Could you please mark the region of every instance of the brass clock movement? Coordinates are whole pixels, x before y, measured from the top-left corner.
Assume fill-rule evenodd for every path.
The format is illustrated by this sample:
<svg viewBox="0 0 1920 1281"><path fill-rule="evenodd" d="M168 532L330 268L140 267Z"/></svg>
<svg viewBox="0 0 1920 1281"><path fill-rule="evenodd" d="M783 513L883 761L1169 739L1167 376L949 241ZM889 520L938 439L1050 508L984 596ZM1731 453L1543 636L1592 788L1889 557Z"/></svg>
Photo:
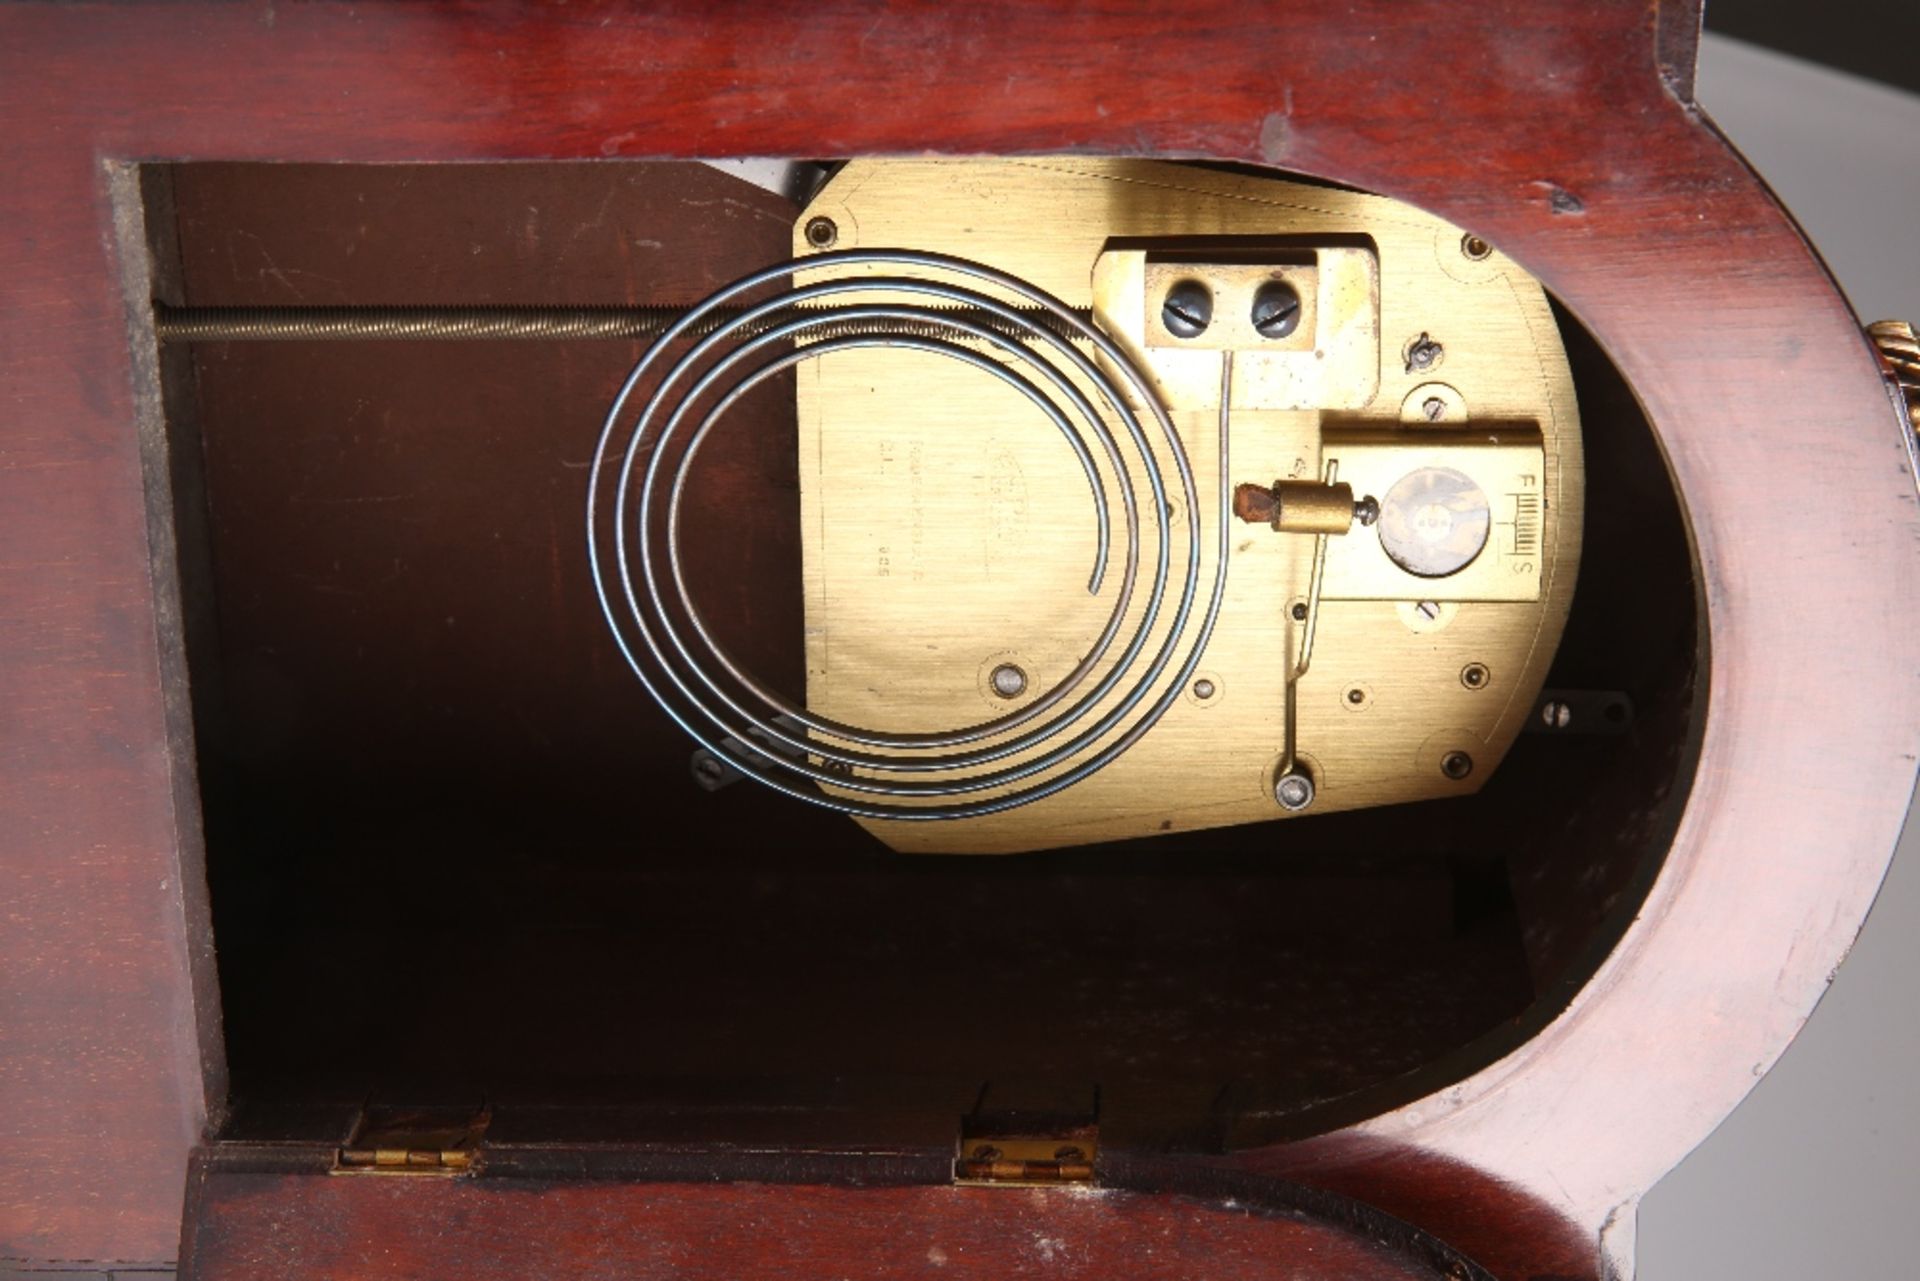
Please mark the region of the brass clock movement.
<svg viewBox="0 0 1920 1281"><path fill-rule="evenodd" d="M627 656L665 705L706 745L700 766L718 778L742 774L855 816L897 851L982 853L1039 849L1459 795L1481 787L1534 711L1577 578L1583 493L1579 415L1559 334L1540 285L1485 241L1402 203L1334 188L1162 162L1042 160L854 160L819 190L794 224L794 259L717 293L655 342L609 417L596 464L591 526L603 605ZM701 444L742 394L791 369L798 408L806 658L804 703L769 689L715 641L680 570L678 498Z"/></svg>

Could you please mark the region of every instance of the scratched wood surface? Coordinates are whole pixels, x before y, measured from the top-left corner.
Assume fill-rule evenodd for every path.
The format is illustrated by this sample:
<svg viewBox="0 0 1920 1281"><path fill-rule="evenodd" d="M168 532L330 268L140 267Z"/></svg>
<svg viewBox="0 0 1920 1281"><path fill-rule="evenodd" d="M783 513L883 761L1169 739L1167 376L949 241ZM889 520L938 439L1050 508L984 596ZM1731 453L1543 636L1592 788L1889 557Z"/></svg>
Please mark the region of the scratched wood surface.
<svg viewBox="0 0 1920 1281"><path fill-rule="evenodd" d="M1498 244L1555 292L1623 368L1652 416L1688 504L1712 649L1699 777L1660 882L1607 963L1548 1032L1462 1084L1366 1123L1356 1136L1531 1190L1582 1241L1630 1224L1635 1196L1737 1103L1798 1029L1863 919L1905 813L1920 745L1920 681L1904 648L1917 624L1913 482L1899 426L1855 321L1798 231L1687 98L1697 6L1558 3L1217 3L1205 12L1138 3L1057 13L1001 0L966 7L826 0L778 18L743 8L574 6L561 15L506 6L19 6L0 11L0 103L14 175L0 194L1 403L9 407L0 461L0 897L9 912L1 962L0 1244L12 1259L161 1260L171 1257L185 1155L207 1114L200 913L183 889L176 798L181 768L159 680L164 600L152 583L127 323L104 160L158 157L387 160L946 151L1206 155L1317 173L1422 205ZM1379 1179L1370 1196L1415 1207L1442 1236L1479 1214L1476 1196ZM1521 1248L1507 1276L1534 1276Z"/></svg>
<svg viewBox="0 0 1920 1281"><path fill-rule="evenodd" d="M181 1272L195 1281L281 1276L362 1281L420 1276L621 1278L718 1277L787 1281L865 1276L1042 1276L1073 1279L1117 1276L1188 1281L1196 1275L1303 1281L1485 1281L1486 1273L1396 1225L1341 1204L1262 1204L1272 1185L1227 1185L1238 1196L1187 1197L1118 1190L909 1187L856 1188L826 1185L603 1183L532 1180L403 1180L197 1169L190 1194L198 1211L185 1236Z"/></svg>

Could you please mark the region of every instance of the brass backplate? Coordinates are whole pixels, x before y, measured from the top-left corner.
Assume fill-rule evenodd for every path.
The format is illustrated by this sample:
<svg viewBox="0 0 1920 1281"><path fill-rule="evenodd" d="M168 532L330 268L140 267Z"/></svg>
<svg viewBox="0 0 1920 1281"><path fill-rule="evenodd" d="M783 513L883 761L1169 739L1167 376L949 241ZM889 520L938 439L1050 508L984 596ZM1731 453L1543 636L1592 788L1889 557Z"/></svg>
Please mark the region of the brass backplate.
<svg viewBox="0 0 1920 1281"><path fill-rule="evenodd" d="M1219 527L1217 425L1223 351L1173 341L1155 326L1156 263L1215 269L1221 307L1262 276L1289 273L1313 294L1306 338L1262 345L1242 334L1231 343L1235 368L1228 483L1320 478L1331 461L1357 494L1376 495L1421 466L1469 474L1493 507L1486 549L1458 574L1420 579L1395 566L1367 526L1327 539L1310 668L1296 686L1297 756L1317 788L1306 815L1465 794L1486 782L1531 712L1564 624L1576 577L1583 489L1578 419L1567 361L1543 290L1512 262L1422 211L1364 194L1153 162L1066 159L860 160L843 167L795 223L795 257L811 254L802 230L812 218L832 218L841 248L906 247L964 256L1016 274L1085 309L1154 376L1193 465L1201 501L1202 581L1210 582ZM837 721L900 732L989 721L1041 694L1079 662L1113 606L1114 581L1095 597L1085 589L1096 542L1083 471L1057 434L1016 392L959 364L908 351L840 350L798 370L808 708ZM1052 796L1003 813L940 823L866 822L893 849L920 852L1015 852L1288 817L1273 795L1285 743L1288 659L1312 584L1315 538L1234 522L1220 620L1196 671L1159 723L1109 766ZM1016 697L995 691L993 672L1011 664L1026 678ZM1260 376L1258 361L1295 361L1296 370ZM1183 542L1170 562L1176 581L1186 568Z"/></svg>

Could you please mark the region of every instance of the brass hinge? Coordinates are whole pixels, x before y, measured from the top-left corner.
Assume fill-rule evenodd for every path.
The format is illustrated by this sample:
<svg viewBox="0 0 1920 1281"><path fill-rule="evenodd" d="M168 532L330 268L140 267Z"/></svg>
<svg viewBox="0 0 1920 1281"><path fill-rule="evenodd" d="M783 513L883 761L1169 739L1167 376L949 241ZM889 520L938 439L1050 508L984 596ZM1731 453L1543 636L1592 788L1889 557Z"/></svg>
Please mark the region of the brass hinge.
<svg viewBox="0 0 1920 1281"><path fill-rule="evenodd" d="M963 1134L955 1163L955 1182L966 1186L1042 1187L1093 1183L1097 1149L1097 1127L1086 1125L1044 1134Z"/></svg>
<svg viewBox="0 0 1920 1281"><path fill-rule="evenodd" d="M1913 324L1901 321L1885 320L1867 326L1867 333L1881 359L1884 371L1906 411L1910 433L1908 443L1911 448L1916 437L1920 437L1920 335Z"/></svg>
<svg viewBox="0 0 1920 1281"><path fill-rule="evenodd" d="M416 1148L372 1148L344 1147L339 1151L337 1173L432 1174L451 1175L465 1172L471 1168L473 1153L460 1150L436 1150Z"/></svg>
<svg viewBox="0 0 1920 1281"><path fill-rule="evenodd" d="M347 1143L338 1148L332 1173L431 1176L452 1177L478 1169L480 1140L491 1117L488 1109L481 1109L368 1108L362 1112Z"/></svg>

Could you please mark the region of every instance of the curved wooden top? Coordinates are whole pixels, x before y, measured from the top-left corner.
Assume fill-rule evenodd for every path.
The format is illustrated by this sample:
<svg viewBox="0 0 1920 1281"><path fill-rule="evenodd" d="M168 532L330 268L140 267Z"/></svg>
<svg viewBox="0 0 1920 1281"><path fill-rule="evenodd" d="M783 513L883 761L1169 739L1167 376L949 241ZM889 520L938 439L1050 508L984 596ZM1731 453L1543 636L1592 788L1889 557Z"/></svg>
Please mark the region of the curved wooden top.
<svg viewBox="0 0 1920 1281"><path fill-rule="evenodd" d="M171 1254L180 1189L152 1172L180 1168L205 1112L194 1026L212 1029L203 914L182 894L175 821L191 826L190 764L169 759L161 655L169 598L150 571L127 331L106 162L158 158L386 161L545 157L1094 152L1226 158L1316 173L1421 205L1495 242L1533 272L1594 332L1643 398L1688 503L1712 637L1702 765L1672 854L1639 918L1593 982L1542 1037L1468 1081L1370 1123L1346 1142L1483 1172L1596 1229L1709 1131L1776 1058L1807 1015L1862 921L1903 821L1920 749L1920 674L1906 648L1920 618L1915 487L1898 420L1858 324L1789 219L1685 95L1698 12L1690 5L1386 1L1048 7L998 0L965 5L819 0L781 12L684 0L639 11L585 3L557 13L498 6L11 7L0 11L0 107L12 169L0 192L0 405L0 808L7 837L0 892L13 922L0 940L1 1079L0 1242L28 1257L155 1259Z"/></svg>

